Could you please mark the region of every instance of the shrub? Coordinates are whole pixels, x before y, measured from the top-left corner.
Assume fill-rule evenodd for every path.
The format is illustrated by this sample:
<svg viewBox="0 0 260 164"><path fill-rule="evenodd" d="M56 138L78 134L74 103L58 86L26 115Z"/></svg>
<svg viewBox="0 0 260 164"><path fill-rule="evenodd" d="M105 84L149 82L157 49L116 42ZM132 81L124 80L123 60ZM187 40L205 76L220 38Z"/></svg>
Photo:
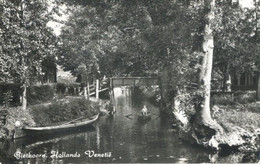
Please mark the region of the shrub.
<svg viewBox="0 0 260 164"><path fill-rule="evenodd" d="M232 93L234 94L219 93L212 95L211 100L212 104L223 105L233 105L237 103L243 104L247 104L253 102L255 102L256 98L256 92L254 91L238 91L236 92Z"/></svg>
<svg viewBox="0 0 260 164"><path fill-rule="evenodd" d="M10 106L11 101L12 103L13 97L11 90L8 90L7 92L3 94L3 105L7 107Z"/></svg>
<svg viewBox="0 0 260 164"><path fill-rule="evenodd" d="M7 111L7 118L6 125L4 125L2 129L5 129L4 131L2 130L2 132L5 132L0 134L0 138L3 137L3 138L7 137L11 138L13 133L13 131L15 128L15 122L17 121L21 122L22 125L26 125L33 126L35 125L35 123L31 115L28 110L22 110L21 107L11 107L13 108L7 107L0 107L0 111ZM2 137L1 135L1 134L4 135Z"/></svg>
<svg viewBox="0 0 260 164"><path fill-rule="evenodd" d="M66 94L71 95L75 95L74 91L74 87L75 88L81 87L81 84L77 83L67 83L69 84L61 83L57 83L56 86L56 93L59 95L64 95L66 92L66 88L68 88L68 93Z"/></svg>
<svg viewBox="0 0 260 164"><path fill-rule="evenodd" d="M4 139L7 139L9 134L9 130L7 128L3 127L0 126L0 141Z"/></svg>
<svg viewBox="0 0 260 164"><path fill-rule="evenodd" d="M33 105L39 103L46 102L52 100L55 94L55 85L37 85L33 86L29 86L27 90L27 94L28 102L29 105Z"/></svg>
<svg viewBox="0 0 260 164"><path fill-rule="evenodd" d="M231 105L235 104L234 100L233 95L229 94L216 94L212 96L211 99L212 104L225 105Z"/></svg>
<svg viewBox="0 0 260 164"><path fill-rule="evenodd" d="M0 84L0 104L3 105L11 105L15 106L16 105L20 105L20 96L22 93L21 84L15 84L12 83L8 84Z"/></svg>
<svg viewBox="0 0 260 164"><path fill-rule="evenodd" d="M234 93L234 97L236 102L244 104L254 102L256 99L256 91L239 91Z"/></svg>
<svg viewBox="0 0 260 164"><path fill-rule="evenodd" d="M64 94L65 93L66 85L63 83L57 83L56 86L56 90L57 94Z"/></svg>
<svg viewBox="0 0 260 164"><path fill-rule="evenodd" d="M256 103L248 103L250 104L246 104L245 107L248 111L255 112L256 113L260 113L260 106L259 108L260 105Z"/></svg>
<svg viewBox="0 0 260 164"><path fill-rule="evenodd" d="M42 105L32 106L30 110L35 120L37 125L40 126L54 125L63 122L72 120L81 117L81 116L86 117L90 117L94 115L99 113L100 109L99 103L98 102L94 102L81 98L71 98L64 100L54 101L49 105Z"/></svg>

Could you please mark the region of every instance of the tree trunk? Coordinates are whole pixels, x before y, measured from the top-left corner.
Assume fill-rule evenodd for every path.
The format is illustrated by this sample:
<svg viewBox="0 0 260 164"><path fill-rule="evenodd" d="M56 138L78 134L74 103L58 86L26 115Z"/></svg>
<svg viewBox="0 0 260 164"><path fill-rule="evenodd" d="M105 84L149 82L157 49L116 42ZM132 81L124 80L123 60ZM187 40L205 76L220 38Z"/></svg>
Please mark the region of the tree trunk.
<svg viewBox="0 0 260 164"><path fill-rule="evenodd" d="M258 80L257 85L257 98L259 102L260 100L260 72L258 72L258 77L257 75L258 79L257 82Z"/></svg>
<svg viewBox="0 0 260 164"><path fill-rule="evenodd" d="M228 78L226 83L227 85L227 92L231 92L231 84L232 86L231 76L232 75L228 74Z"/></svg>
<svg viewBox="0 0 260 164"><path fill-rule="evenodd" d="M23 88L22 101L22 109L25 110L26 110L27 106L27 95L26 97L27 89L26 84L23 84Z"/></svg>
<svg viewBox="0 0 260 164"><path fill-rule="evenodd" d="M203 60L201 72L199 78L200 82L199 80L200 85L203 89L203 99L201 103L199 114L203 122L208 122L208 120L213 120L211 119L210 110L210 101L211 81L212 68L213 58L213 54L214 44L213 31L211 26L211 22L212 22L214 18L214 14L215 0L205 0L205 12L206 10L205 17L205 25L203 43L202 47L204 56L203 55Z"/></svg>
<svg viewBox="0 0 260 164"><path fill-rule="evenodd" d="M27 95L26 97L27 89L28 80L27 77L28 77L27 74L27 68L26 66L24 57L22 55L22 66L21 66L23 70L22 75L22 85L23 83L22 88L23 88L22 99L22 110L26 110L27 106Z"/></svg>
<svg viewBox="0 0 260 164"><path fill-rule="evenodd" d="M223 93L228 90L228 81L230 80L229 77L229 69L230 65L228 61L226 68L225 69L223 81L222 93L223 91Z"/></svg>
<svg viewBox="0 0 260 164"><path fill-rule="evenodd" d="M196 107L196 112L194 120L191 122L192 126L192 135L195 140L199 144L206 146L206 147L211 145L211 140L214 135L218 134L222 134L223 130L221 126L217 122L212 119L210 111L210 100L211 84L211 80L213 60L214 41L213 34L212 26L211 25L214 18L214 14L215 0L205 0L205 22L203 42L202 47L204 56L203 57L202 66L201 71L199 77L199 85L202 90L202 95L200 95L200 103ZM213 146L216 147L218 146Z"/></svg>

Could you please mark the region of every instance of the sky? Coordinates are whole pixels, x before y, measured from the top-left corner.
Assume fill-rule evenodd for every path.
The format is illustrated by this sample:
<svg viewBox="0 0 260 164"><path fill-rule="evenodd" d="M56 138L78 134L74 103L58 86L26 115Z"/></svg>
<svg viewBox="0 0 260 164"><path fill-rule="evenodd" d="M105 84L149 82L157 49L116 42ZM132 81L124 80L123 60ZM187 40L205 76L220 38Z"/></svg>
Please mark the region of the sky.
<svg viewBox="0 0 260 164"><path fill-rule="evenodd" d="M239 3L242 5L240 6L246 7L250 7L248 8L254 7L254 1L252 0L239 0Z"/></svg>

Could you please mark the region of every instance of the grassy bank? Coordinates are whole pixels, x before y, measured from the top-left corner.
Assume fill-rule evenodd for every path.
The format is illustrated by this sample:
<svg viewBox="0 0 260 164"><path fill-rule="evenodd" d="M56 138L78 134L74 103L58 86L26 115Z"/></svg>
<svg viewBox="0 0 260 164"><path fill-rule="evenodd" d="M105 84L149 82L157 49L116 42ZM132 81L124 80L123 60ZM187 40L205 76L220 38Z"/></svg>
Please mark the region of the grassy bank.
<svg viewBox="0 0 260 164"><path fill-rule="evenodd" d="M97 101L92 101L81 98L66 98L68 99L57 100L53 100L52 103L35 105L30 107L25 111L22 110L21 107L0 107L0 110L5 110L8 112L6 125L0 127L0 139L4 139L11 138L13 134L15 127L15 122L17 121L21 122L21 125L38 126L56 125L61 123L75 119L81 117L90 117L94 115L99 113L103 102Z"/></svg>
<svg viewBox="0 0 260 164"><path fill-rule="evenodd" d="M243 152L259 152L260 150L260 104L254 103L250 103L246 104L224 105L215 105L213 108L213 117L224 129L227 135L228 134L235 134L236 137L240 137L241 138L239 142L244 143L238 148Z"/></svg>
<svg viewBox="0 0 260 164"><path fill-rule="evenodd" d="M215 105L213 108L213 117L215 117L218 122L227 127L231 127L238 126L246 130L251 131L255 130L259 128L260 128L260 104L253 102L254 103L241 104L235 103L237 104L229 105Z"/></svg>
<svg viewBox="0 0 260 164"><path fill-rule="evenodd" d="M83 116L84 117L90 117L94 115L99 113L100 109L100 107L99 102L95 102L81 98L70 98L68 99L54 101L50 104L46 105L36 105L29 108L30 112L32 115L34 119L37 126L57 125L57 124L75 119Z"/></svg>
<svg viewBox="0 0 260 164"><path fill-rule="evenodd" d="M237 110L237 108L233 108L233 110L230 109L230 108L227 110L224 109L226 108L222 106L221 108L225 110L223 110L219 111L215 116L216 120L228 130L235 126L238 126L248 131L252 132L257 129L260 128L260 113L257 113L250 111Z"/></svg>

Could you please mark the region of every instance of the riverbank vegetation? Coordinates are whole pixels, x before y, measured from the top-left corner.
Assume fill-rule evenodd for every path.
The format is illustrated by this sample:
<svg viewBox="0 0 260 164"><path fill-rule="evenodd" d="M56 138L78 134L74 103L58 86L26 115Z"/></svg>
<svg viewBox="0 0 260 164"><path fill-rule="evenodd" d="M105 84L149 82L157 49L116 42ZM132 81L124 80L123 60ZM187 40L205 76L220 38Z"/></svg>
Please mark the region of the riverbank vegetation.
<svg viewBox="0 0 260 164"><path fill-rule="evenodd" d="M57 125L79 118L79 117L86 118L92 117L100 112L100 108L106 108L108 103L103 101L93 101L78 97L73 97L71 98L64 99L58 100L54 100L49 103L39 104L31 106L30 105L26 111L22 111L21 107L2 107L0 110L4 110L7 111L6 124L0 128L1 129L0 138L5 139L12 138L13 132L18 121L21 126L48 126Z"/></svg>
<svg viewBox="0 0 260 164"><path fill-rule="evenodd" d="M64 122L76 119L80 117L85 118L87 118L97 114L100 112L100 107L98 102L94 102L83 98L68 98L70 99L58 100L54 101L47 105L39 105L31 106L29 110L33 117L37 126L44 126L57 125L63 122Z"/></svg>
<svg viewBox="0 0 260 164"><path fill-rule="evenodd" d="M13 135L15 127L15 125L17 121L21 123L22 125L26 125L33 126L35 125L35 121L32 115L29 111L30 110L23 111L21 107L20 106L18 107L0 107L0 111L4 111L7 112L6 123L6 124L1 126L0 129L1 133L0 134L0 138L3 139L11 139Z"/></svg>

